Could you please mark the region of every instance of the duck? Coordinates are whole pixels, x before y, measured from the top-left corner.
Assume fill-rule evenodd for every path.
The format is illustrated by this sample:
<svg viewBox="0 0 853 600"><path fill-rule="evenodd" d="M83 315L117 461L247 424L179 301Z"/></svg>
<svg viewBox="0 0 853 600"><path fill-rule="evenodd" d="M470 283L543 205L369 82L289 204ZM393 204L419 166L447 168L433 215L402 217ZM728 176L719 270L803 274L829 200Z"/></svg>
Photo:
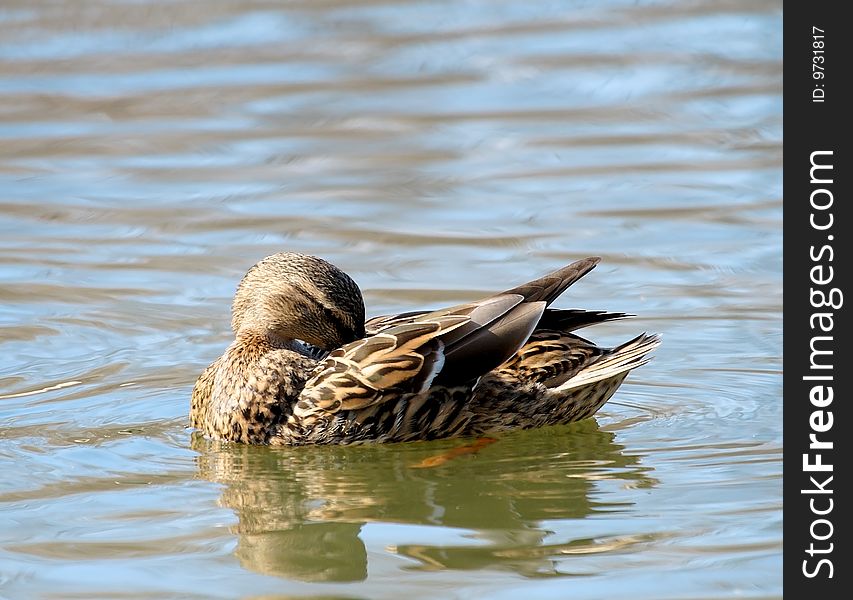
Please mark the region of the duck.
<svg viewBox="0 0 853 600"><path fill-rule="evenodd" d="M579 328L632 316L625 313L596 310L550 308L557 297L601 262L599 257L583 258L536 279L482 299L437 310L423 310L366 318L362 291L352 278L323 258L294 252L280 252L259 260L240 280L231 306L232 343L199 376L191 392L189 424L210 439L247 444L288 446L403 442L496 435L507 431L565 424L591 417L614 395L630 371L647 363L660 341L659 335L643 333L615 347L602 347L574 333Z"/></svg>

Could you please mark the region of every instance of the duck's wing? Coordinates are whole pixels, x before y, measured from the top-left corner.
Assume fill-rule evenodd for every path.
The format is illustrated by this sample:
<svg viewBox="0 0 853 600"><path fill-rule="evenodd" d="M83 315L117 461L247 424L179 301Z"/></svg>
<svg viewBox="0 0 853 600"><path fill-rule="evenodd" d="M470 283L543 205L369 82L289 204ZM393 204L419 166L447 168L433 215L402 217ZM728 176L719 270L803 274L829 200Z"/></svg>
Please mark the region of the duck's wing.
<svg viewBox="0 0 853 600"><path fill-rule="evenodd" d="M528 340L542 318L546 307L570 286L598 264L599 257L588 257L532 281L480 301L429 312L418 311L372 318L365 324L369 336L334 351L322 362L304 388L296 408L297 414L324 411L356 410L409 393L422 393L433 385L452 386L470 383L516 354ZM557 315L555 310L552 320L574 320L578 326L617 317L602 317L612 313L564 313Z"/></svg>
<svg viewBox="0 0 853 600"><path fill-rule="evenodd" d="M501 294L481 301L421 315L414 321L389 327L378 333L333 351L317 368L301 394L295 410L295 415L305 417L312 413L357 410L407 394L420 394L434 384L449 386L471 382L509 358L527 341L544 311L544 302L524 302L524 297L517 294Z"/></svg>
<svg viewBox="0 0 853 600"><path fill-rule="evenodd" d="M428 314L433 311L413 311L403 313L388 315L382 315L368 319L365 323L365 331L367 336L374 335L391 327L403 324L411 323L419 317Z"/></svg>
<svg viewBox="0 0 853 600"><path fill-rule="evenodd" d="M518 294L524 297L526 302L544 301L547 307L570 286L592 270L600 261L601 257L588 257L572 263L539 278L503 292L505 294Z"/></svg>
<svg viewBox="0 0 853 600"><path fill-rule="evenodd" d="M545 302L547 307L570 286L594 268L601 261L600 257L586 257L541 277L506 291L496 296L518 295L522 297L521 302ZM603 311L584 311L579 309L565 310L557 310L549 309L543 318L550 318L555 324L548 326L566 331L570 320L572 330L595 323L620 318L628 315L621 313L610 313ZM380 315L367 320L365 325L366 335L374 335L391 327L430 318L436 315L447 314L471 305L466 304L438 311L414 311L389 315Z"/></svg>

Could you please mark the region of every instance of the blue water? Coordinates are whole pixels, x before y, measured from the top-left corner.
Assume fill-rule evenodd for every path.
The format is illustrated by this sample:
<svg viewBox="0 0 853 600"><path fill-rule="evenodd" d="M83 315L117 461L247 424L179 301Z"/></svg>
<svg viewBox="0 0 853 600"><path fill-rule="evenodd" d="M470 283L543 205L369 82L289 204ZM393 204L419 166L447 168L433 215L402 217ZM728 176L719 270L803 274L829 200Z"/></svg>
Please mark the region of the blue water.
<svg viewBox="0 0 853 600"><path fill-rule="evenodd" d="M781 2L291 2L12 2L0 7L0 470L0 598L545 598L775 598L781 596L782 487L781 314ZM560 300L560 306L631 312L638 317L585 331L601 344L616 344L646 330L664 335L653 362L634 372L595 418L570 426L518 433L431 470L411 467L459 442L294 450L224 446L201 439L186 428L189 392L197 375L228 345L230 298L243 272L261 257L283 249L319 254L348 272L362 287L370 315L446 305L509 287L583 256L600 255L604 261Z"/></svg>

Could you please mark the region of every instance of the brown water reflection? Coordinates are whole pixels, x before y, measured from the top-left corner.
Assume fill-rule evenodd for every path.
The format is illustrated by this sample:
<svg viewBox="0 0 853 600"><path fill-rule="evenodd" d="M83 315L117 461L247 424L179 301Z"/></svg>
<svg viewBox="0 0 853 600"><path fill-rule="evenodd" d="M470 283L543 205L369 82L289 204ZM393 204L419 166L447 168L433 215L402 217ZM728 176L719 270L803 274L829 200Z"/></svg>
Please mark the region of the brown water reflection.
<svg viewBox="0 0 853 600"><path fill-rule="evenodd" d="M242 565L257 572L306 581L355 581L367 578L368 553L359 535L366 523L414 525L449 528L457 533L443 536L437 543L399 543L387 549L416 562L409 568L466 570L494 569L509 570L529 578L564 574L553 560L561 555L606 552L650 541L654 536L620 536L604 539L576 539L549 541L548 521L558 519L581 519L597 512L619 511L622 507L590 498L596 481L619 478L640 489L656 483L636 456L628 454L612 433L601 431L593 419L567 427L554 428L546 435L511 434L473 457L460 457L440 467L426 470L413 467L426 458L458 444L449 443L291 449L246 447L208 441L197 435L193 437L200 477L224 485L221 504L235 511L240 523L232 528L238 539L236 554Z"/></svg>

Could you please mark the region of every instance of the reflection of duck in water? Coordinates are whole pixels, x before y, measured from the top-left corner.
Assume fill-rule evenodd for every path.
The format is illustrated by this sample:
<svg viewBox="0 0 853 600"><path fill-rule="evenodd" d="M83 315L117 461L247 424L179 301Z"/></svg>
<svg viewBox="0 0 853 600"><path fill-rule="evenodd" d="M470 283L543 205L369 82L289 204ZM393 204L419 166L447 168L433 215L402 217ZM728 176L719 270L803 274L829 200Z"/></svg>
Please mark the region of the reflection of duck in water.
<svg viewBox="0 0 853 600"><path fill-rule="evenodd" d="M342 444L371 441L387 442L445 438L572 422L591 416L609 399L630 371L648 361L647 354L659 344L657 336L643 334L613 349L603 349L571 332L582 327L626 316L621 313L546 308L569 286L595 267L599 258L583 259L536 280L482 300L432 312L413 312L364 320L364 306L359 288L345 273L317 257L282 252L266 258L251 268L238 286L233 305L232 327L236 338L223 355L204 371L194 386L190 416L192 425L215 439L259 444Z"/></svg>
<svg viewBox="0 0 853 600"><path fill-rule="evenodd" d="M627 454L611 432L602 431L592 419L563 428L514 434L512 444L493 444L475 460L452 461L440 469L410 469L411 465L450 446L451 442L360 447L270 448L218 443L194 435L193 442L201 478L223 485L221 504L235 512L239 522L231 529L237 537L236 556L245 569L293 580L321 582L361 581L367 577L368 563L372 572L401 569L507 570L527 576L554 575L573 567L559 561L562 556L613 551L614 546L627 547L645 541L627 537L598 537L575 533L574 519L628 509L623 499L600 493L604 481L618 481L635 488L656 485L637 455Z"/></svg>

